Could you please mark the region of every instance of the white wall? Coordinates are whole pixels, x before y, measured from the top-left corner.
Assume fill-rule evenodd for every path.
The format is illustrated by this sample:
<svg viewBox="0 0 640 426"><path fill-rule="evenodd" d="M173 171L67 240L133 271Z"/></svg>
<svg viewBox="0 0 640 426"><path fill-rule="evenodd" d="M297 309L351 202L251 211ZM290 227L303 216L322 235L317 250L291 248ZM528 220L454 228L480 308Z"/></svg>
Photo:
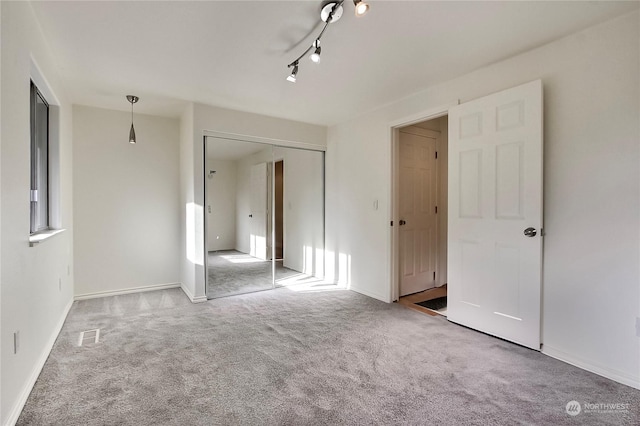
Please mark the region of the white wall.
<svg viewBox="0 0 640 426"><path fill-rule="evenodd" d="M127 135L131 122L131 113L81 106L73 106L74 205L75 295L81 297L100 295L143 287L179 283L179 244L179 122L175 119L138 114L133 115L138 144L129 144Z"/></svg>
<svg viewBox="0 0 640 426"><path fill-rule="evenodd" d="M237 168L236 161L230 160L219 160L207 159L206 174L208 178L210 169L217 171L212 177L207 179L207 188L208 196L206 213L207 217L207 225L208 251L236 249L236 202L237 180Z"/></svg>
<svg viewBox="0 0 640 426"><path fill-rule="evenodd" d="M1 267L0 318L1 347L0 422L8 425L15 421L38 375L71 305L73 294L73 250L71 106L66 100L48 49L30 5L25 2L1 2L1 50L2 60L1 88L1 133L2 146L0 176L2 198L0 232ZM30 93L31 57L37 65L58 103L59 126L52 139L58 139L60 168L59 177L53 184L60 191L59 224L67 230L33 247L29 247L30 133ZM20 348L18 354L13 354L13 332L20 330Z"/></svg>
<svg viewBox="0 0 640 426"><path fill-rule="evenodd" d="M180 152L181 164L181 203L183 208L192 212L181 218L181 242L186 248L182 261L181 275L183 287L186 292L190 292L193 301L206 301L205 288L204 251L204 163L204 148L203 135L205 130L249 136L299 142L319 146L326 146L326 131L325 127L260 115L197 104L191 104L181 118L181 148Z"/></svg>
<svg viewBox="0 0 640 426"><path fill-rule="evenodd" d="M180 240L179 244L181 252L180 259L180 273L182 288L192 301L207 301L203 292L198 299L195 295L195 267L198 262L196 258L196 232L194 194L194 149L195 145L194 138L194 104L188 104L180 119L180 214ZM200 259L201 264L204 259Z"/></svg>
<svg viewBox="0 0 640 426"><path fill-rule="evenodd" d="M635 12L434 87L329 129L327 157L327 243L331 261L328 267L334 276L345 281L352 289L386 301L390 300L390 170L389 124L459 99L463 102L540 78L543 82L545 99L545 194L544 198L545 232L543 291L543 339L545 352L627 384L640 387L640 345L635 329L636 317L640 316L639 271L640 164L639 151L639 15ZM380 199L380 209L376 212L370 207L373 199Z"/></svg>

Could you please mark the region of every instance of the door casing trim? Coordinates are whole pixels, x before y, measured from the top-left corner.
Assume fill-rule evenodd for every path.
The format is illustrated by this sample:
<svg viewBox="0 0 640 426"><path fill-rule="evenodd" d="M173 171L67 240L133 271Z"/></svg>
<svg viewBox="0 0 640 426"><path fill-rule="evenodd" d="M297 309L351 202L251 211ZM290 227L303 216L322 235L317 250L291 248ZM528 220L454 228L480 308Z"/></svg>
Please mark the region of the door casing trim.
<svg viewBox="0 0 640 426"><path fill-rule="evenodd" d="M459 104L460 100L455 100L437 107L397 119L388 123L388 141L391 177L391 189L389 193L389 213L390 221L394 223L390 228L390 243L387 254L390 274L389 299L389 303L398 300L399 296L399 228L397 225L399 218L399 129L403 127L409 126L420 122L439 118L448 114L450 108Z"/></svg>

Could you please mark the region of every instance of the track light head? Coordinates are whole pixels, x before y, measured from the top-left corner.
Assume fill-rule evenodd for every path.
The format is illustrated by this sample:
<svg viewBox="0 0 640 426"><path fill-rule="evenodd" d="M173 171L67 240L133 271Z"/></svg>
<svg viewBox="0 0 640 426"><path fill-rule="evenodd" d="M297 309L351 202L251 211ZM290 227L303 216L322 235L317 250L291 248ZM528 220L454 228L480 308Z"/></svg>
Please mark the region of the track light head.
<svg viewBox="0 0 640 426"><path fill-rule="evenodd" d="M361 0L354 0L355 10L356 17L357 16L361 16L367 13L369 9L369 6L365 1Z"/></svg>
<svg viewBox="0 0 640 426"><path fill-rule="evenodd" d="M129 135L129 143L132 144L136 144L136 136L134 127L132 122Z"/></svg>
<svg viewBox="0 0 640 426"><path fill-rule="evenodd" d="M310 55L310 59L315 63L319 63L321 59L320 54L321 56L321 49L319 40L318 39L314 42L313 47L315 47L315 48L314 52Z"/></svg>
<svg viewBox="0 0 640 426"><path fill-rule="evenodd" d="M292 73L288 76L286 80L290 82L295 83L296 82L296 78L298 71L298 64L296 61L293 65L293 69Z"/></svg>
<svg viewBox="0 0 640 426"><path fill-rule="evenodd" d="M310 56L310 59L315 63L319 63L321 59L320 56L321 52L321 48L319 47L315 49L314 54L313 52Z"/></svg>

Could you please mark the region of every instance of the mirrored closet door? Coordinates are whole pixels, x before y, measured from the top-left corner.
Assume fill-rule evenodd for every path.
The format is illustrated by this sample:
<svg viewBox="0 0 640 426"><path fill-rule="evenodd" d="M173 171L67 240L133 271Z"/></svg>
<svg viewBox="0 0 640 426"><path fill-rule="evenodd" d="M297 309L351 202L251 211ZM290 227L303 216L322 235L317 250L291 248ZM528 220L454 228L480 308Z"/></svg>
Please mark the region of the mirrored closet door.
<svg viewBox="0 0 640 426"><path fill-rule="evenodd" d="M207 277L206 294L209 299L271 289L277 286L293 286L317 282L324 277L324 152L314 151L212 137L207 137L205 142L206 154L205 184L206 200L205 213L206 221Z"/></svg>
<svg viewBox="0 0 640 426"><path fill-rule="evenodd" d="M324 276L324 152L274 146L273 150L274 160L274 206L273 229L275 269L275 286L291 286L316 282Z"/></svg>
<svg viewBox="0 0 640 426"><path fill-rule="evenodd" d="M271 197L270 166L272 162L272 145L206 137L206 160L205 179L206 201L205 209L207 249L207 283L206 290L207 298L214 298L274 288L268 221L268 208Z"/></svg>

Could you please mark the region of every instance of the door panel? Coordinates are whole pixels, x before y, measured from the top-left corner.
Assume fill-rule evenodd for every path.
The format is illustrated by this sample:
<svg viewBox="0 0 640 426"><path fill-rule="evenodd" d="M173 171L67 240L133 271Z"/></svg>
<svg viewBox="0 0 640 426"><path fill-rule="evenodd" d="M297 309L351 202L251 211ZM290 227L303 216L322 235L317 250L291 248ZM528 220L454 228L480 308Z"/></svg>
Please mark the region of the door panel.
<svg viewBox="0 0 640 426"><path fill-rule="evenodd" d="M522 141L512 143L508 143L497 146L496 151L496 217L499 219L512 219L523 220L523 187L524 181L523 152L524 145Z"/></svg>
<svg viewBox="0 0 640 426"><path fill-rule="evenodd" d="M459 180L460 184L459 191L459 207L460 211L459 216L462 218L482 218L481 200L482 176L482 150L476 149L459 152L459 157Z"/></svg>
<svg viewBox="0 0 640 426"><path fill-rule="evenodd" d="M435 212L437 187L435 154L438 132L424 131L424 135L413 134L401 131L399 147L400 153L400 249L400 263L402 267L400 278L400 296L422 291L435 286L434 276L436 263L437 231L436 213Z"/></svg>
<svg viewBox="0 0 640 426"><path fill-rule="evenodd" d="M459 240L460 259L460 277L459 281L460 289L459 298L460 302L477 308L484 304L480 297L483 295L483 281L485 280L480 279L485 261L481 245L478 241ZM450 293L450 288L451 284L448 284L448 293ZM450 303L448 300L448 312Z"/></svg>
<svg viewBox="0 0 640 426"><path fill-rule="evenodd" d="M536 349L540 349L540 304L542 257L542 85L539 80L454 107L449 114L449 167L448 266L448 320ZM528 227L536 228L537 236L528 237L522 232Z"/></svg>

